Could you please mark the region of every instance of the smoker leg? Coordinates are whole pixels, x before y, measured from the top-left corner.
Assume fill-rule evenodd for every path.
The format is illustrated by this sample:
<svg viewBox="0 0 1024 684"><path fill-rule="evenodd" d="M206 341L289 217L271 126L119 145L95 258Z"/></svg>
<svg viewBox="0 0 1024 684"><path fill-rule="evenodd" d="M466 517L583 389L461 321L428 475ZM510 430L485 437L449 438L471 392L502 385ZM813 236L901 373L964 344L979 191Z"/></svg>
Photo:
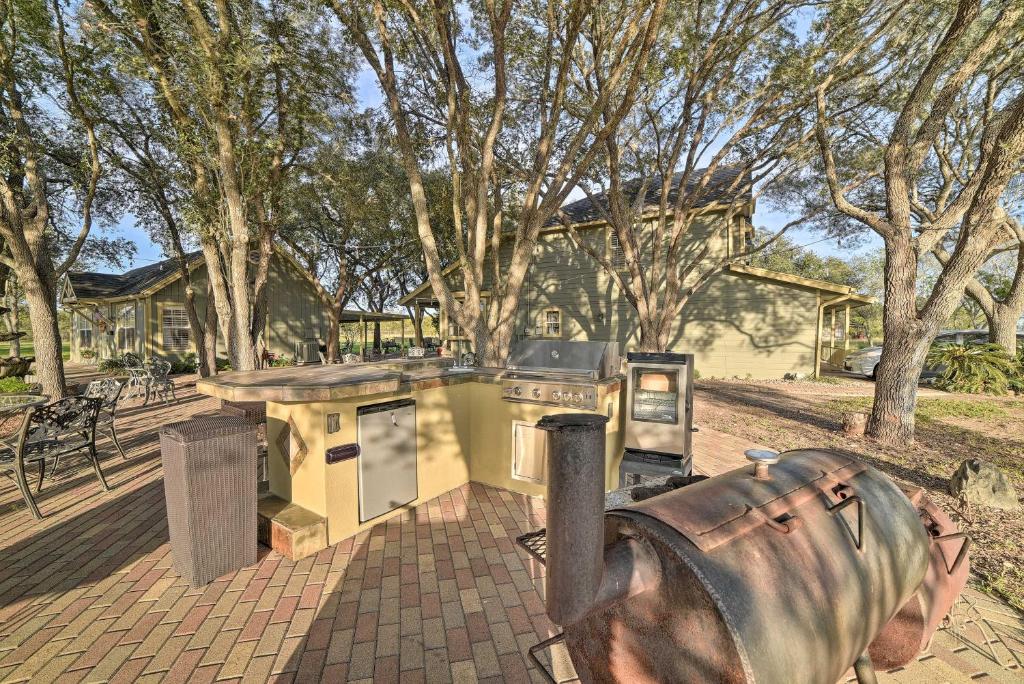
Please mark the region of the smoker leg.
<svg viewBox="0 0 1024 684"><path fill-rule="evenodd" d="M551 674L540 660L537 653L550 647L564 640L564 633L560 633L550 638L542 641L528 649L528 656L541 674L551 684L557 684L555 677Z"/></svg>
<svg viewBox="0 0 1024 684"><path fill-rule="evenodd" d="M866 652L855 661L853 666L858 684L877 684L877 679L869 654Z"/></svg>

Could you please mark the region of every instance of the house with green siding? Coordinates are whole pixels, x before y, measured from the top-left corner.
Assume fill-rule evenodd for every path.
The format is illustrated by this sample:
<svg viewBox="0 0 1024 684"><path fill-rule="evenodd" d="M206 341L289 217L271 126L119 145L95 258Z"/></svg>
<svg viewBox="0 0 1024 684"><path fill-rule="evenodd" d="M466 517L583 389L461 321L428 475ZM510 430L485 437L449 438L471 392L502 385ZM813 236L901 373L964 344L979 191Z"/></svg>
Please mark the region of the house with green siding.
<svg viewBox="0 0 1024 684"><path fill-rule="evenodd" d="M710 246L706 259L727 260L729 264L697 291L684 308L673 329L670 350L695 354L695 367L703 376L728 377L781 378L789 374L816 375L823 361L836 361L848 340L849 310L874 301L849 287L748 266L744 255L754 238L753 223L754 203L750 196L736 198L708 192L694 209L698 216L686 237L685 254L697 254L706 245ZM576 246L562 220L553 220L542 229L517 313L516 338L618 341L621 353L636 348L640 340L636 313L607 272L586 251ZM561 213L592 250L626 269L616 236L593 203L603 201L601 195L564 205ZM418 310L439 308L429 280L413 290L399 302ZM443 342L457 353L470 348L472 342L440 311ZM455 296L462 288L460 273L454 264L445 272ZM709 186L725 190L734 186L730 177L714 178ZM643 215L651 216L657 209L657 195L650 195ZM499 258L507 263L512 246L508 240L499 248ZM649 254L650 240L641 249ZM490 279L492 267L483 269ZM485 298L490 284L484 282ZM640 234L653 235L653 228Z"/></svg>
<svg viewBox="0 0 1024 684"><path fill-rule="evenodd" d="M185 287L176 260L169 259L120 274L72 272L66 276L61 293L61 305L71 313L71 362L78 362L115 357L131 351L145 358L155 357L172 360L196 351L185 309ZM269 352L304 362L319 362L318 347L327 337L328 316L309 276L285 251L277 249L271 260L268 282L269 303L264 342ZM208 281L205 261L201 252L187 254L191 280L196 293L197 311L201 319L206 315ZM227 355L223 337L218 334L218 352Z"/></svg>

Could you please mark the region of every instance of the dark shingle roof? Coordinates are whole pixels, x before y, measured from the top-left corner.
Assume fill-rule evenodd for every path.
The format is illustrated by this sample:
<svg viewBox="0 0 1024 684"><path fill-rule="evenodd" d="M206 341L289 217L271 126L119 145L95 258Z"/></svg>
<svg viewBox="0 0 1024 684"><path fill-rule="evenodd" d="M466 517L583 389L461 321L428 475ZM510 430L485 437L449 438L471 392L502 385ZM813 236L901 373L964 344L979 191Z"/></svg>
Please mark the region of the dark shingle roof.
<svg viewBox="0 0 1024 684"><path fill-rule="evenodd" d="M123 274L118 274L87 272L70 272L68 276L77 299L104 299L137 295L172 274L177 273L177 261L173 258L131 270ZM185 255L190 265L202 259L202 251L196 251Z"/></svg>
<svg viewBox="0 0 1024 684"><path fill-rule="evenodd" d="M738 198L749 203L752 196L748 172L746 180L736 181L741 172L735 167L720 167L713 173L694 208L704 207L722 201L733 201ZM606 205L607 197L604 193L594 196L594 201L586 198L564 205L561 210L571 223L577 224L604 220L604 214L595 202ZM659 176L650 178L644 201L644 211L656 209L660 205L661 181ZM674 175L669 198L670 209L677 199L682 172ZM686 185L688 191L693 189L699 180L703 178L706 169L696 169L691 172ZM627 198L639 190L640 180L624 183L623 189ZM560 218L556 214L545 225L555 225L562 224Z"/></svg>

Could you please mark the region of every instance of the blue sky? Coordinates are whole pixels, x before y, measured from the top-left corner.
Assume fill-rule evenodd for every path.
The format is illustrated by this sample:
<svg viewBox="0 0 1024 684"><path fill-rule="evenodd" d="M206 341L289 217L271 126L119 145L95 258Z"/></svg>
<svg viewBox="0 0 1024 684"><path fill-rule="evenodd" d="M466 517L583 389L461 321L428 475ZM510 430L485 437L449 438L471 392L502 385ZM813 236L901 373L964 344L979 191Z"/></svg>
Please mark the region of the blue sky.
<svg viewBox="0 0 1024 684"><path fill-rule="evenodd" d="M847 257L870 250L876 249L880 244L879 238L873 234L854 249L840 247L834 239L825 239L823 233L799 229L791 229L788 234L795 244L805 246L809 250L824 255ZM153 242L145 230L137 226L135 218L127 215L115 226L109 232L129 238L137 245L137 253L130 267L138 267L153 263L165 258L159 245ZM369 70L364 70L356 79L356 96L364 108L380 106L382 98L374 76ZM767 207L756 210L753 224L767 236L796 217L783 212L771 211ZM113 271L118 269L104 268L100 270Z"/></svg>

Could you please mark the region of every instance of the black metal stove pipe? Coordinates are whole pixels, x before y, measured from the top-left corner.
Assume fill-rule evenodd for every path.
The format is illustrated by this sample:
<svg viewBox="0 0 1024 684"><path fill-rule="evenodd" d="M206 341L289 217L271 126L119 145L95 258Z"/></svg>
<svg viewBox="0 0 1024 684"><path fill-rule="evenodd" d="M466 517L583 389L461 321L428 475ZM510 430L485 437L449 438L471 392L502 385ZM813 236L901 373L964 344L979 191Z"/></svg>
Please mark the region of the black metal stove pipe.
<svg viewBox="0 0 1024 684"><path fill-rule="evenodd" d="M564 626L576 622L591 609L601 584L604 565L604 531L603 526L605 470L605 426L608 421L607 416L591 414L559 414L544 416L536 426L548 432L547 536L546 569L546 607L548 615L554 623Z"/></svg>

